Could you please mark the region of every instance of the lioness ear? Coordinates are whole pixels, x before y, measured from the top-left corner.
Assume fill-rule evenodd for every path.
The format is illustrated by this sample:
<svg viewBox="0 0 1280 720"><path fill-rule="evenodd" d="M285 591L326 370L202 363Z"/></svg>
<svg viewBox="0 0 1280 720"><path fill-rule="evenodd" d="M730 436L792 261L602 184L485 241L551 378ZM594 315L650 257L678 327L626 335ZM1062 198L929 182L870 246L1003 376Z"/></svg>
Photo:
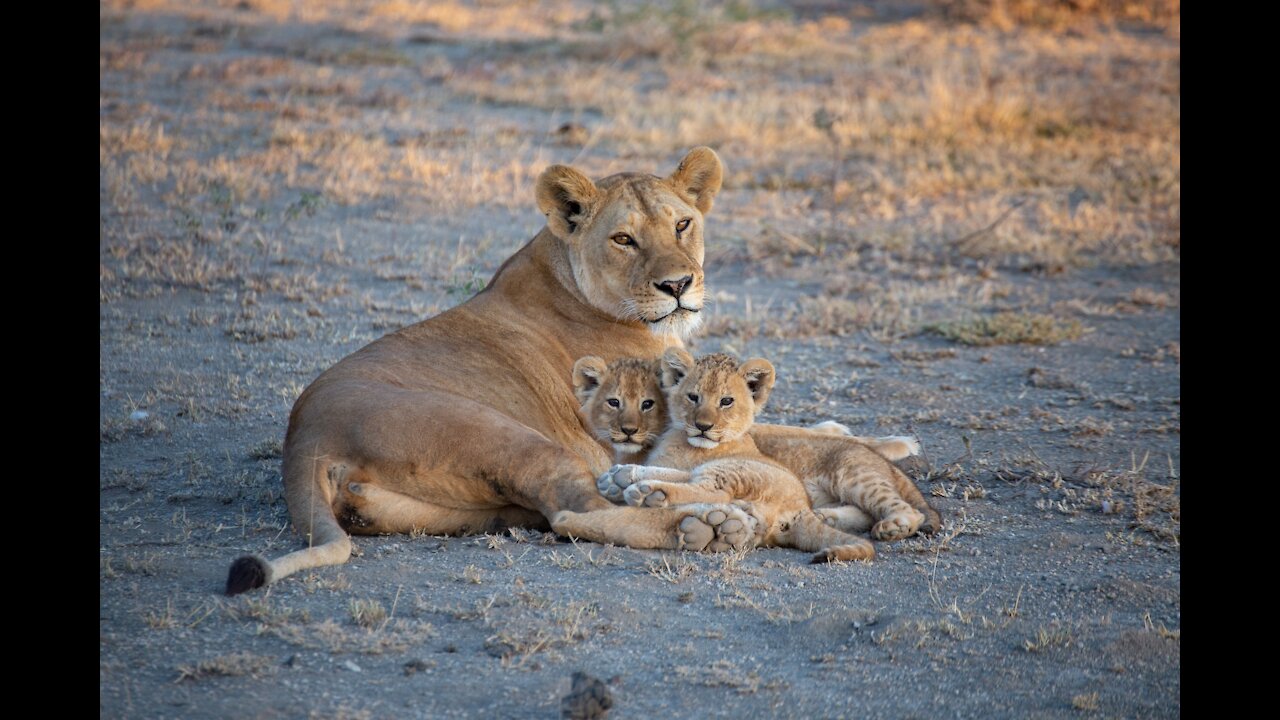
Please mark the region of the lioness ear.
<svg viewBox="0 0 1280 720"><path fill-rule="evenodd" d="M775 369L769 361L759 358L749 360L741 365L739 372L745 379L752 394L757 410L764 405L776 380Z"/></svg>
<svg viewBox="0 0 1280 720"><path fill-rule="evenodd" d="M690 151L680 163L675 172L670 176L669 181L677 191L687 196L704 216L709 213L713 205L714 199L721 187L723 174L723 166L717 154L710 147L701 146Z"/></svg>
<svg viewBox="0 0 1280 720"><path fill-rule="evenodd" d="M547 216L548 226L557 237L568 239L586 218L599 193L593 182L580 172L568 166L552 165L540 175L536 185L536 198L539 209Z"/></svg>
<svg viewBox="0 0 1280 720"><path fill-rule="evenodd" d="M607 368L606 363L600 358L596 356L588 356L578 359L573 368L573 382L575 393L581 404L586 404L591 398L599 387Z"/></svg>
<svg viewBox="0 0 1280 720"><path fill-rule="evenodd" d="M670 347L664 353L662 360L662 371L661 384L664 390L668 390L678 384L695 364L691 355L683 349L678 347Z"/></svg>

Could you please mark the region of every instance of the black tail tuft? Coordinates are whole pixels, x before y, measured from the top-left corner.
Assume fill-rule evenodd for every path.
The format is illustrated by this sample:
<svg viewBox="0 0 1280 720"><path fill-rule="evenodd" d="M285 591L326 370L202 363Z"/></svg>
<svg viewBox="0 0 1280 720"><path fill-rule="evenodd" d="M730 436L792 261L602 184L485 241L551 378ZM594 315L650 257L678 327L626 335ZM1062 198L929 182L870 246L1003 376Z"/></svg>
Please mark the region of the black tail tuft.
<svg viewBox="0 0 1280 720"><path fill-rule="evenodd" d="M268 569L266 561L259 557L251 555L246 555L237 559L232 565L229 572L226 585L226 595L231 596L253 589L261 587L266 584Z"/></svg>

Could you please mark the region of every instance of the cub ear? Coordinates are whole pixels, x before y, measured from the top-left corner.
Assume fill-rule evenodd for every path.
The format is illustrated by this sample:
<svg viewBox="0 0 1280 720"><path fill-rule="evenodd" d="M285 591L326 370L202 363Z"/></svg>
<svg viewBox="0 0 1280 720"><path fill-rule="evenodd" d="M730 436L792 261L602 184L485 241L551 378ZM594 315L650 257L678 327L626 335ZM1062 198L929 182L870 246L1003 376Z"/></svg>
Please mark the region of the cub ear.
<svg viewBox="0 0 1280 720"><path fill-rule="evenodd" d="M710 147L700 146L690 151L681 162L669 180L677 192L688 197L702 214L706 215L711 210L716 195L721 188L723 175L723 166L717 154Z"/></svg>
<svg viewBox="0 0 1280 720"><path fill-rule="evenodd" d="M591 398L599 387L607 368L606 364L601 357L594 356L586 356L577 360L573 368L573 384L575 393L581 404L585 405Z"/></svg>
<svg viewBox="0 0 1280 720"><path fill-rule="evenodd" d="M757 410L764 405L776 380L776 374L773 366L769 361L759 358L752 358L741 365L739 372L745 379L752 395Z"/></svg>
<svg viewBox="0 0 1280 720"><path fill-rule="evenodd" d="M681 347L669 347L662 357L662 363L661 385L664 390L668 390L679 384L695 363L691 355Z"/></svg>
<svg viewBox="0 0 1280 720"><path fill-rule="evenodd" d="M579 171L565 165L552 165L542 172L536 184L536 198L539 209L546 215L549 229L559 238L568 239L588 217L599 192L593 182Z"/></svg>

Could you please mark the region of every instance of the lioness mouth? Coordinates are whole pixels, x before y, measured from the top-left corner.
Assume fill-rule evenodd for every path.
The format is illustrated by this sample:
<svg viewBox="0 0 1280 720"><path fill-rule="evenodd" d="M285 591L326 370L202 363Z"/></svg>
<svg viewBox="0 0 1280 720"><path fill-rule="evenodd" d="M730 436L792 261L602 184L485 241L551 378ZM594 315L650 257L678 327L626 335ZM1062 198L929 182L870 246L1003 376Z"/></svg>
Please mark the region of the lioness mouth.
<svg viewBox="0 0 1280 720"><path fill-rule="evenodd" d="M704 449L711 449L717 447L719 443L705 436L700 435L698 436L692 436L687 438L690 445L696 447Z"/></svg>
<svg viewBox="0 0 1280 720"><path fill-rule="evenodd" d="M683 310L691 314L697 313L701 311L701 307L697 308L683 306L679 306L668 313L655 319L648 321L652 324L661 322L669 318Z"/></svg>

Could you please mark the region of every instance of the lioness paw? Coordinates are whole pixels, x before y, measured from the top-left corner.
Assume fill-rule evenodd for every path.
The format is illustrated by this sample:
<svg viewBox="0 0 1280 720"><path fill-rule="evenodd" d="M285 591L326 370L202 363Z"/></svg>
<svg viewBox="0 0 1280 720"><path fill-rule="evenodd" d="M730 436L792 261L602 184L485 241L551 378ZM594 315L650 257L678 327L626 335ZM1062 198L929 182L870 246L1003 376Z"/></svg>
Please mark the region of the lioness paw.
<svg viewBox="0 0 1280 720"><path fill-rule="evenodd" d="M624 499L627 505L638 507L664 507L668 505L666 492L653 486L649 483L636 483L627 487L624 492Z"/></svg>
<svg viewBox="0 0 1280 720"><path fill-rule="evenodd" d="M627 487L633 483L632 476L636 465L615 465L598 478L597 487L600 493L606 498L616 503L622 503L624 499L624 493Z"/></svg>
<svg viewBox="0 0 1280 720"><path fill-rule="evenodd" d="M729 505L715 505L702 508L685 517L679 524L679 545L680 549L720 551L743 549L754 547L758 539L756 519L741 508Z"/></svg>

